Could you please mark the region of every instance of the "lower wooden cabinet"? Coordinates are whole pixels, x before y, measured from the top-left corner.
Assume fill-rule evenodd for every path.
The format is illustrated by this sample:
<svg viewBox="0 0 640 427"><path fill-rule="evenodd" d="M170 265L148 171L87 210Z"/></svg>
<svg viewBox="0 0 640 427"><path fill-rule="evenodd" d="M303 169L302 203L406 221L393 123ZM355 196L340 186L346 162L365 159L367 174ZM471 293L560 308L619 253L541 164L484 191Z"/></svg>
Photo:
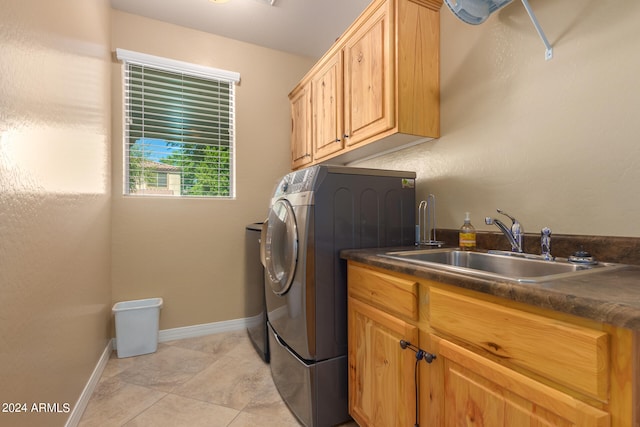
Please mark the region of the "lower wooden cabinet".
<svg viewBox="0 0 640 427"><path fill-rule="evenodd" d="M419 342L418 313L418 285L416 281L397 277L359 265L348 265L348 311L349 407L351 415L361 427L398 427L413 426L416 421L416 353L409 348L403 349L400 344L401 339L417 346Z"/></svg>
<svg viewBox="0 0 640 427"><path fill-rule="evenodd" d="M524 427L554 426L561 427L610 427L610 415L561 392L494 362L449 341L432 336L431 342L433 350L438 356L439 372L431 372L432 384L431 393L441 410L440 418L443 426L509 427L513 426Z"/></svg>
<svg viewBox="0 0 640 427"><path fill-rule="evenodd" d="M450 291L434 288L430 288L429 295L430 329L435 330L437 335L455 337L457 341L466 343L497 358L509 367L525 369L591 398L606 402L609 388L610 342L608 334L604 331L582 326L524 311Z"/></svg>
<svg viewBox="0 0 640 427"><path fill-rule="evenodd" d="M418 327L353 298L348 298L349 314L348 320L349 332L349 411L360 427L372 426L379 427L412 426L415 422L415 379L414 375L415 353L408 349L403 350L400 345L400 340L418 343Z"/></svg>
<svg viewBox="0 0 640 427"><path fill-rule="evenodd" d="M640 364L640 333L565 314L550 311L412 276L348 261L349 411L360 426L414 426L418 411L420 427L635 427L640 426ZM432 364L418 363L418 405L416 409L415 352L401 349L400 340L408 341L437 356Z"/></svg>

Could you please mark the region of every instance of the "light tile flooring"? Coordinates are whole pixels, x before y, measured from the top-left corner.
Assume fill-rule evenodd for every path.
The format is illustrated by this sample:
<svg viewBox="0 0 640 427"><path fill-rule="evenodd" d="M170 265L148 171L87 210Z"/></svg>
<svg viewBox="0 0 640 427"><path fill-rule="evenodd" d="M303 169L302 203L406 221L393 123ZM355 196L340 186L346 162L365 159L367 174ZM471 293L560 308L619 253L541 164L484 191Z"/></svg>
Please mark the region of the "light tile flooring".
<svg viewBox="0 0 640 427"><path fill-rule="evenodd" d="M253 348L245 330L162 343L158 344L158 351L152 354L120 359L113 353L91 398L78 427L140 426L169 427L189 426L226 427L299 427L299 423L282 400L272 380L269 365L264 363ZM357 423L349 422L342 427L357 427Z"/></svg>

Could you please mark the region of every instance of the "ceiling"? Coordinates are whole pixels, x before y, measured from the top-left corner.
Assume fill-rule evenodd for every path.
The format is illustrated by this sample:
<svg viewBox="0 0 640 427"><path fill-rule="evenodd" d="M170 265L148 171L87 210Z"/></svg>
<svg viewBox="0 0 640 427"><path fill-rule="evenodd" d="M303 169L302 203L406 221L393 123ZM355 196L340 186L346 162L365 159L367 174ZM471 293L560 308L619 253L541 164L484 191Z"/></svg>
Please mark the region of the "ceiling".
<svg viewBox="0 0 640 427"><path fill-rule="evenodd" d="M208 0L111 0L112 7L119 10L207 32L242 41L299 55L318 58L322 55L366 7L372 0L274 0L274 6L270 5L272 0L231 0L227 3L214 3Z"/></svg>

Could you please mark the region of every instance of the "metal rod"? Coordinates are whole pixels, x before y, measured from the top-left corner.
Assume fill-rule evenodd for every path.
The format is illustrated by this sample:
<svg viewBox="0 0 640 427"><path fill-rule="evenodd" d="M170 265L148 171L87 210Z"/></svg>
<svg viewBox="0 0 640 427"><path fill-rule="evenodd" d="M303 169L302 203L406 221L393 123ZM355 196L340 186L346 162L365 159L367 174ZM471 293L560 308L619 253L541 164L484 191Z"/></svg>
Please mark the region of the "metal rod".
<svg viewBox="0 0 640 427"><path fill-rule="evenodd" d="M420 201L418 212L418 240L415 244L430 246L442 246L444 242L438 241L436 239L436 229L435 206L435 195L429 194L426 200Z"/></svg>
<svg viewBox="0 0 640 427"><path fill-rule="evenodd" d="M553 49L546 37L540 25L527 0L521 0L532 22L544 44L546 48L545 59L548 60L553 57Z"/></svg>
<svg viewBox="0 0 640 427"><path fill-rule="evenodd" d="M435 226L436 222L435 215L435 195L429 194L427 198L427 220L428 242L436 242L436 233Z"/></svg>
<svg viewBox="0 0 640 427"><path fill-rule="evenodd" d="M427 201L424 200L420 202L418 214L418 240L417 244L422 245L427 239L425 238L426 228L426 217Z"/></svg>

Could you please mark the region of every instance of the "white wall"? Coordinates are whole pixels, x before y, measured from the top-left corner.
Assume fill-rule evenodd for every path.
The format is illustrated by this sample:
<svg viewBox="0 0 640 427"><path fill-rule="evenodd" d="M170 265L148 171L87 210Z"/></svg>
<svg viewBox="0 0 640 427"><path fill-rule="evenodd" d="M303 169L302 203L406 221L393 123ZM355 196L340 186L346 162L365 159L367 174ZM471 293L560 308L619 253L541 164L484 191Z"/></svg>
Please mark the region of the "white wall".
<svg viewBox="0 0 640 427"><path fill-rule="evenodd" d="M640 2L633 0L531 0L530 4L554 49L554 59L544 60L544 47L521 2L515 1L479 26L467 25L455 18L444 4L441 10L441 95L442 137L438 140L363 163L358 166L416 170L418 177L418 199L432 192L437 198L438 228L457 228L462 224L465 210L472 213L472 222L477 228L491 230L482 220L500 207L520 219L527 232L537 233L544 226L550 226L555 233L640 237L640 146Z"/></svg>

